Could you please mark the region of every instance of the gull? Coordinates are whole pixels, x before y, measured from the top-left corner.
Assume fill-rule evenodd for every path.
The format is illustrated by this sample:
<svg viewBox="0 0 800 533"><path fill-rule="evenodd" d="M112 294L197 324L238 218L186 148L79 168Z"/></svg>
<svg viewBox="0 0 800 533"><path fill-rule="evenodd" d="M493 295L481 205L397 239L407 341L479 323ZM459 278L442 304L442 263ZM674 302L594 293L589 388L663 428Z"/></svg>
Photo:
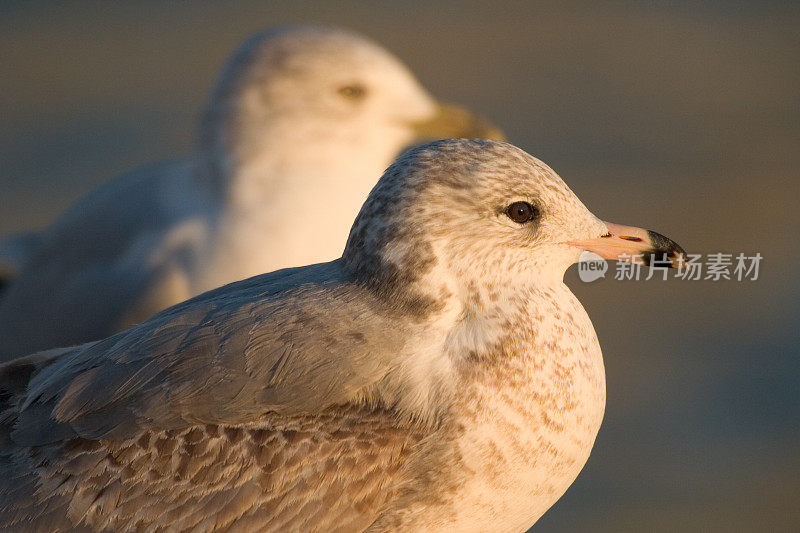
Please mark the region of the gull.
<svg viewBox="0 0 800 533"><path fill-rule="evenodd" d="M377 177L405 147L422 141L448 137L501 138L497 129L460 108L436 102L396 57L363 37L338 29L314 26L297 26L258 33L244 43L225 66L201 122L196 153L186 159L152 164L121 175L80 200L21 251L19 239L7 248L16 252L7 269L20 261L23 265L0 299L0 361L39 350L100 339L133 325L168 306L227 283L282 268L332 260L341 255L349 227Z"/></svg>
<svg viewBox="0 0 800 533"><path fill-rule="evenodd" d="M587 249L607 258L629 257L680 263L685 254L673 241L653 232L603 222L591 213L551 168L516 147L498 141L442 140L407 151L384 173L360 211L339 260L269 273L221 287L170 308L128 330L94 343L25 356L0 368L0 529L34 531L66 530L275 531L525 531L566 491L588 459L605 410L605 383L601 349L588 315L563 281L564 272Z"/></svg>

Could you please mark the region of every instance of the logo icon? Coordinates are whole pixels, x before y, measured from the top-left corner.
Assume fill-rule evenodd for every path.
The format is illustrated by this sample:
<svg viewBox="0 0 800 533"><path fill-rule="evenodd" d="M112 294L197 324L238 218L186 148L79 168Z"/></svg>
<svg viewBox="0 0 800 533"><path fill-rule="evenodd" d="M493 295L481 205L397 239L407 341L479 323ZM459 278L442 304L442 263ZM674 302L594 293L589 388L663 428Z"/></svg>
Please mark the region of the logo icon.
<svg viewBox="0 0 800 533"><path fill-rule="evenodd" d="M581 281L588 283L604 277L608 269L608 263L600 256L594 252L584 251L579 255L578 266L578 274Z"/></svg>

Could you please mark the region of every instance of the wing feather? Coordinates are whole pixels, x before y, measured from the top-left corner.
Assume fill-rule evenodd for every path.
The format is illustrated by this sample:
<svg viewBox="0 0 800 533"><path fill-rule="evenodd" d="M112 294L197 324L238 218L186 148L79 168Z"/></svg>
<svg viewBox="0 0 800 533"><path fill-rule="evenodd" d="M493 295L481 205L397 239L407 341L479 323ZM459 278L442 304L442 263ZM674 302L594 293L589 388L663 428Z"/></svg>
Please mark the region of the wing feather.
<svg viewBox="0 0 800 533"><path fill-rule="evenodd" d="M404 332L390 322L391 310L376 309L380 304L366 289L345 279L337 262L263 275L259 283L248 280L226 286L161 312L142 324L104 340L66 352L31 378L12 437L20 444L30 446L46 444L71 433L86 438L120 439L141 428L169 430L199 423L233 425L247 423L270 411L281 414L309 414L353 400L365 388L385 377L403 346ZM336 283L306 281L312 278L338 279Z"/></svg>

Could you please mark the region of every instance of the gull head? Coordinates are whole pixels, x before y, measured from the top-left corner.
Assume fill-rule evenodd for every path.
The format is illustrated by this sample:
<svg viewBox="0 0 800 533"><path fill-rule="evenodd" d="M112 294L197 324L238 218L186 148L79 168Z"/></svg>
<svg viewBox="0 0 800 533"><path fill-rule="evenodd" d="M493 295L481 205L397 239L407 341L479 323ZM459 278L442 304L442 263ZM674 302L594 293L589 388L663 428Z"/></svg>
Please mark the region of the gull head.
<svg viewBox="0 0 800 533"><path fill-rule="evenodd" d="M420 312L430 311L447 294L464 301L487 302L487 295L512 291L528 286L562 284L565 270L578 259L582 251L591 250L609 259L629 259L640 255L645 258L663 255L668 262L678 263L684 252L673 241L653 232L604 222L591 213L555 172L542 162L508 143L482 140L448 139L420 146L402 155L385 173L369 196L353 226L343 258L353 272L382 290L388 290L399 303L403 294L412 295L409 303L418 307Z"/></svg>
<svg viewBox="0 0 800 533"><path fill-rule="evenodd" d="M268 157L273 168L325 160L326 167L317 170L330 172L337 167L369 166L373 178L404 148L418 141L447 137L502 138L502 132L463 109L440 104L431 97L405 65L382 47L356 34L330 27L303 25L260 32L244 42L224 68L205 115L201 132L201 147L234 168ZM372 159L380 167L376 171L368 164Z"/></svg>

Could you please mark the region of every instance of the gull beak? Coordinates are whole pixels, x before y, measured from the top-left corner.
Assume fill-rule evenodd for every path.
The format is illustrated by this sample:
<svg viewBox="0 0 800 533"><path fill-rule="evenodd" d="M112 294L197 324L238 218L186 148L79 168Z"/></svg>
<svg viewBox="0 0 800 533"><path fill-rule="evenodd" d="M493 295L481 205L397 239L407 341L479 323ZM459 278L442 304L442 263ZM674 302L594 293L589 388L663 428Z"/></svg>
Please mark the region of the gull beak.
<svg viewBox="0 0 800 533"><path fill-rule="evenodd" d="M435 140L449 138L485 139L504 141L505 137L501 130L486 120L473 114L469 111L457 106L445 104L437 104L436 112L433 118L413 124L413 128L419 140Z"/></svg>
<svg viewBox="0 0 800 533"><path fill-rule="evenodd" d="M606 259L632 262L647 265L653 264L659 266L677 268L686 261L685 251L676 243L670 239L658 233L640 228L604 222L608 233L598 238L573 241L565 243L593 252Z"/></svg>

